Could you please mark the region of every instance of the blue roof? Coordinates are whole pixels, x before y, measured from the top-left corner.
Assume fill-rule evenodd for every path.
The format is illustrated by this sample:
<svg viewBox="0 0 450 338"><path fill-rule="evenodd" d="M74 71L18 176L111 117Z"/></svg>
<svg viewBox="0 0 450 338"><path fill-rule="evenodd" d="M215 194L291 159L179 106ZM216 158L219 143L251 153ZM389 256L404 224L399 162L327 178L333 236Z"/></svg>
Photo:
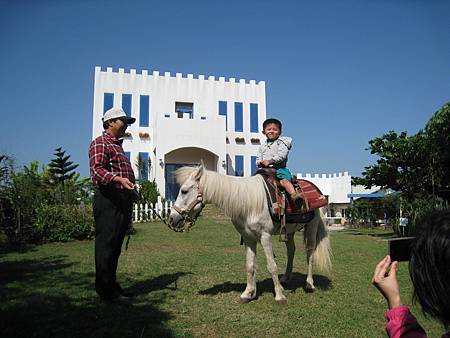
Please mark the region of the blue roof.
<svg viewBox="0 0 450 338"><path fill-rule="evenodd" d="M378 198L383 197L386 195L383 193L373 193L371 194L347 194L347 197L351 198L354 197L359 197L374 198Z"/></svg>

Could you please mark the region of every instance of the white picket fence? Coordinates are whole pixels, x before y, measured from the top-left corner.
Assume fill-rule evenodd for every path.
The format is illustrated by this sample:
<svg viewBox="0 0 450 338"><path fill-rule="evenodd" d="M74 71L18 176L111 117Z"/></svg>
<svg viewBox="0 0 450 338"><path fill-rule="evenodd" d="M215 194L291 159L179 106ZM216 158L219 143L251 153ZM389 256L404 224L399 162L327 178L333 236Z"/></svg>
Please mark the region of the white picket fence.
<svg viewBox="0 0 450 338"><path fill-rule="evenodd" d="M149 204L135 203L133 207L133 223L154 221L159 219L153 211L152 208L162 217L165 218L169 215L171 206L172 206L172 201L162 201L160 196L158 196L158 201L154 204Z"/></svg>

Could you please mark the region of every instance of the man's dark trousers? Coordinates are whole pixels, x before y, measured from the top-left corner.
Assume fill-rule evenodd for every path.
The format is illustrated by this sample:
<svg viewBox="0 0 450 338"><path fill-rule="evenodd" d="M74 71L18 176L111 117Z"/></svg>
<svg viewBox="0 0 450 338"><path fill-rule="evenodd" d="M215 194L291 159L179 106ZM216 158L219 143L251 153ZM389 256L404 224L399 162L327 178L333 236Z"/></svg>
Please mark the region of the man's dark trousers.
<svg viewBox="0 0 450 338"><path fill-rule="evenodd" d="M127 199L125 194L118 189L111 187L101 187L96 189L94 198L93 209L96 229L95 248L96 280L95 285L96 291L102 299L115 299L119 294L119 287L116 281L116 274L117 266L124 238L131 223L132 211L132 203Z"/></svg>

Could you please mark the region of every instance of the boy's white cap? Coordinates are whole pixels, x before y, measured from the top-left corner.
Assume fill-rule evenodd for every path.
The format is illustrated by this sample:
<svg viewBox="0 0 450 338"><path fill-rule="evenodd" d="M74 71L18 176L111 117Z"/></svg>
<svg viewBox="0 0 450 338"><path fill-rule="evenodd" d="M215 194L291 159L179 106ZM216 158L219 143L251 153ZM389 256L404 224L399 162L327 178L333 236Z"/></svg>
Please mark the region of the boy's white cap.
<svg viewBox="0 0 450 338"><path fill-rule="evenodd" d="M134 118L126 115L125 111L121 108L117 108L113 107L105 112L104 117L103 115L102 121L105 122L111 119L114 119L119 118L124 120L127 124L131 124L135 122L137 120Z"/></svg>

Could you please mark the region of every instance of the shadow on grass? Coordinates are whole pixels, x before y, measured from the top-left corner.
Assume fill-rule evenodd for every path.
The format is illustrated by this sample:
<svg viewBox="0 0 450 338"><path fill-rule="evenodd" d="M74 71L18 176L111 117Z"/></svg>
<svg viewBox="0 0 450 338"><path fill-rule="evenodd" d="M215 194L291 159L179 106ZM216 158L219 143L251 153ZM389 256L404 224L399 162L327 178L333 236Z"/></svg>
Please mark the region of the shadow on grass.
<svg viewBox="0 0 450 338"><path fill-rule="evenodd" d="M36 247L35 245L27 244L13 244L3 243L1 244L0 245L0 254L17 253L25 253L33 251L36 251Z"/></svg>
<svg viewBox="0 0 450 338"><path fill-rule="evenodd" d="M189 272L179 272L171 274L164 274L152 279L135 283L134 285L126 290L132 294L137 295L147 294L154 291L166 289L171 290L177 290L177 280L181 277L191 274L193 274Z"/></svg>
<svg viewBox="0 0 450 338"><path fill-rule="evenodd" d="M369 236L373 237L390 239L391 238L397 238L398 236L393 232L380 232L375 230L373 231L368 230L366 231L349 230L345 230L340 232L347 235L360 236Z"/></svg>
<svg viewBox="0 0 450 338"><path fill-rule="evenodd" d="M65 255L38 259L11 260L0 262L0 337L7 337L174 337L173 333L165 326L165 322L173 318L170 314L157 308L164 302L165 294L159 294L151 299L151 303L143 295L128 301L120 301L106 302L100 300L93 289L94 272L78 273L73 268L76 263L70 262ZM135 283L130 289L138 291L137 295L168 288L186 273L179 272L174 274L166 274L153 279Z"/></svg>
<svg viewBox="0 0 450 338"><path fill-rule="evenodd" d="M246 287L246 283L237 283L225 282L225 283L214 285L213 287L197 292L201 295L216 295L221 293L238 292L243 292ZM283 286L285 290L296 292L297 289L302 288L305 292L309 292L306 288L306 279L307 275L293 271L292 275L291 280ZM271 278L266 278L265 280L257 282L257 297L265 293L269 293L274 294L274 287L273 282ZM313 275L315 285L316 289L327 290L331 288L332 282L328 277L320 275Z"/></svg>

